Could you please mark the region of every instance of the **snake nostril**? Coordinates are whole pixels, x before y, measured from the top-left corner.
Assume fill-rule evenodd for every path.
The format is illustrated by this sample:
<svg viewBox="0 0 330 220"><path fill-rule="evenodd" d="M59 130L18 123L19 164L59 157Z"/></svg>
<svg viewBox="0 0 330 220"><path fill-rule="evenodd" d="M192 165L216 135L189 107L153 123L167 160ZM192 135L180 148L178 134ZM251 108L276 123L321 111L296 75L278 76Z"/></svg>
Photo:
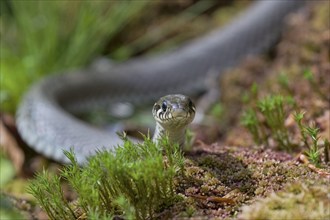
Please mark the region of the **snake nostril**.
<svg viewBox="0 0 330 220"><path fill-rule="evenodd" d="M161 108L159 104L156 103L154 106L154 111L156 112Z"/></svg>

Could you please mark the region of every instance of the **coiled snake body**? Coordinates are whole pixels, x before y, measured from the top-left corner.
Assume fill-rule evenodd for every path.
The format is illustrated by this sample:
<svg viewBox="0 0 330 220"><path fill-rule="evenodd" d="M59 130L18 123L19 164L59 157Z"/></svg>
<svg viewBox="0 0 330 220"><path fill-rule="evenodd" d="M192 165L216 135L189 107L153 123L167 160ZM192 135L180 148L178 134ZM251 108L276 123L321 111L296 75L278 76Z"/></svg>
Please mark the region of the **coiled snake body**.
<svg viewBox="0 0 330 220"><path fill-rule="evenodd" d="M300 0L267 0L256 2L239 17L228 25L188 44L176 50L151 58L136 58L121 64L113 65L109 70L101 70L89 69L70 74L50 76L35 84L24 98L17 113L17 123L19 132L24 140L37 151L55 160L66 162L63 151L73 148L79 162L81 163L98 148L104 147L110 149L121 143L121 139L114 133L110 133L94 127L74 117L71 113L89 111L95 108L106 108L119 102L128 102L138 105L144 105L168 93L179 93L193 95L205 90L205 78L207 73L211 71L219 73L225 69L238 63L241 59L250 54L258 54L268 49L276 41L282 28L285 16L304 2Z"/></svg>

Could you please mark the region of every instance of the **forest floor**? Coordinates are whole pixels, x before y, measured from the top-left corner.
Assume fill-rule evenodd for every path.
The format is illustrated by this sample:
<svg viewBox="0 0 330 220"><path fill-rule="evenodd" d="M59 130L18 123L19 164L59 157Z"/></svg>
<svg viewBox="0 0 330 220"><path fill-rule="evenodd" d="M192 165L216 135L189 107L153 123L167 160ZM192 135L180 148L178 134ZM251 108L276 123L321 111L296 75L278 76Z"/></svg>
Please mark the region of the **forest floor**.
<svg viewBox="0 0 330 220"><path fill-rule="evenodd" d="M158 213L157 217L163 219L173 218L210 219L214 218L227 219L327 219L330 215L330 205L329 190L330 172L329 153L325 149L325 139L330 140L330 56L329 52L330 38L330 14L328 2L309 4L305 11L291 15L287 27L279 43L268 56L250 58L237 68L228 70L219 83L222 98L214 107L220 109L220 114L210 113L215 122L207 127L194 126L195 141L191 149L185 153L185 164L184 175L176 179L176 190L182 199L173 206ZM279 144L261 111L255 115L260 119L258 130L264 137L258 139L242 124L240 119L248 109L258 109L258 101L273 95L280 95L285 99L283 108L285 131L291 144L284 148ZM47 215L33 202L33 197L22 189L27 185L25 177L29 177L46 164L50 170L56 172L61 165L52 162L26 149L24 155L35 155L27 167L20 171L18 177L7 186L5 192L10 192L10 196L18 208L28 213L28 218L45 219ZM310 152L314 137L307 137L305 143L298 124L294 119L295 112L304 112L302 123L308 127L317 127L317 149L319 161L316 165L305 152ZM15 125L11 118L3 116L2 129L15 132ZM14 160L14 167L19 170L24 160L19 156ZM18 142L8 136L7 143ZM11 148L12 155L22 155ZM70 197L70 190L64 194ZM0 200L4 205L7 201Z"/></svg>

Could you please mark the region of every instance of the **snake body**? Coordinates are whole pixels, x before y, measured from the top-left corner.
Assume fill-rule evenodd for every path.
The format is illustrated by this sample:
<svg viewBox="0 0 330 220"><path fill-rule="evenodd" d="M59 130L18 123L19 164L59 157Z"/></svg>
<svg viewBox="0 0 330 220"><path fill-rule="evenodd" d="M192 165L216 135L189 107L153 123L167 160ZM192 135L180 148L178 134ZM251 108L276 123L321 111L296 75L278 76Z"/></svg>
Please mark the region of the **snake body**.
<svg viewBox="0 0 330 220"><path fill-rule="evenodd" d="M22 138L37 151L57 161L68 162L63 154L63 149L68 150L72 147L79 163L83 163L88 156L94 153L97 148L104 148L111 149L121 143L121 139L114 133L110 133L94 127L74 117L72 113L76 113L88 111L98 108L107 108L120 102L129 102L136 105L145 105L166 94L173 93L179 93L193 95L205 90L205 75L211 71L219 73L225 69L235 65L248 55L261 53L270 48L276 41L283 26L285 16L304 3L300 0L269 0L265 1L257 1L239 17L228 25L205 36L195 40L177 49L152 58L148 57L136 58L120 64L115 64L108 70L90 69L81 70L70 74L50 76L33 85L31 89L24 98L17 112L17 125Z"/></svg>

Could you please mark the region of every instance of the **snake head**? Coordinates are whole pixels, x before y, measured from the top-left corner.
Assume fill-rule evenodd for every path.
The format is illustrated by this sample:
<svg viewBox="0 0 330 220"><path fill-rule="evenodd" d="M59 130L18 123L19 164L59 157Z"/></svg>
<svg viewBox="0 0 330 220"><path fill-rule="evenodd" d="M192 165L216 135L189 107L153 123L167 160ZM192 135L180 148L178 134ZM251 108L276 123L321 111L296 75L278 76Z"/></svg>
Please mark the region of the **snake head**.
<svg viewBox="0 0 330 220"><path fill-rule="evenodd" d="M163 128L168 129L178 129L183 128L193 121L195 114L195 106L189 97L179 94L170 94L172 95L167 95L161 98L154 104L152 112L156 122L160 124Z"/></svg>

